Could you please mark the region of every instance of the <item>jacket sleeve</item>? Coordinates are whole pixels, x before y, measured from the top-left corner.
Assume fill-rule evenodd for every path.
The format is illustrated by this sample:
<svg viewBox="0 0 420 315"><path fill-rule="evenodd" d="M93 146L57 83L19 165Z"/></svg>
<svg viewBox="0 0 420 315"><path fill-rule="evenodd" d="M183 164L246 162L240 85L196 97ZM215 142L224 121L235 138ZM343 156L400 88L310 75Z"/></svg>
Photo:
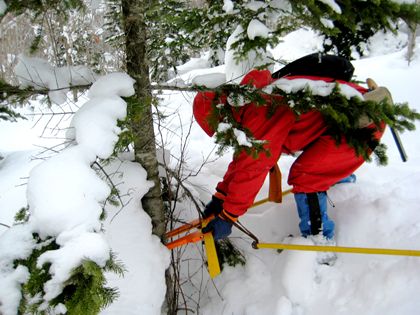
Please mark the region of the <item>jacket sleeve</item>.
<svg viewBox="0 0 420 315"><path fill-rule="evenodd" d="M250 103L245 106L239 119L239 121L243 127L249 129L256 139L267 141L265 146L271 154L267 155L263 152L256 159L244 152L234 156L232 162L230 163L222 181L218 183L217 190L222 191L227 195L224 202L224 207L228 212L238 216L244 214L251 205L263 184L268 172L278 160L282 149L282 145L295 120L295 116L288 106L281 106L270 116L268 112L268 106L260 106ZM244 78L241 84L249 84L261 89L272 82L270 71L265 70L261 71L253 70ZM273 98L268 98L267 102L273 101ZM274 100L281 102L281 98Z"/></svg>
<svg viewBox="0 0 420 315"><path fill-rule="evenodd" d="M205 92L199 92L195 97L193 103L193 114L196 121L207 135L211 137L215 131L210 125L208 119L210 114L213 109L212 104L215 100L216 96L214 92L210 91Z"/></svg>

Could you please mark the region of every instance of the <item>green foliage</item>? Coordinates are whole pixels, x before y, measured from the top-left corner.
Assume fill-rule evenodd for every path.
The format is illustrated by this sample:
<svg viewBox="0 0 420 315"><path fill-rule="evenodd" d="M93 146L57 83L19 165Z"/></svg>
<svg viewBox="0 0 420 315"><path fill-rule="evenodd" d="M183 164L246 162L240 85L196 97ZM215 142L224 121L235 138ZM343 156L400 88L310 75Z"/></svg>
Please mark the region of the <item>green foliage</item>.
<svg viewBox="0 0 420 315"><path fill-rule="evenodd" d="M304 1L290 1L296 13L296 17L301 20L306 24L321 32L325 37L324 46L325 52L331 51L344 57L351 58L353 49L362 55L363 49L363 44L367 42L374 34L381 30L395 32L397 29L399 20L403 20L407 23L420 23L420 5L416 4L400 4L390 0L377 0L373 1L357 0L342 0L336 1L341 10L341 13L336 12L329 6L319 1L306 0ZM320 19L320 17L334 22L334 28L330 28L324 25Z"/></svg>
<svg viewBox="0 0 420 315"><path fill-rule="evenodd" d="M118 154L120 152L124 152L129 150L133 145L136 146L138 141L139 141L138 136L139 134L143 134L142 130L144 122L143 123L144 116L149 116L148 113L150 106L157 106L157 98L151 95L142 97L140 101L137 95L133 96L124 98L127 104L127 116L125 120L119 122L119 127L124 131L120 134L118 142L115 144L114 154Z"/></svg>
<svg viewBox="0 0 420 315"><path fill-rule="evenodd" d="M226 13L223 9L223 1L207 1L205 5L193 8L188 1L166 0L156 0L149 3L145 17L148 29L148 57L153 80L160 81L168 79L168 71L177 72L175 67L187 61L193 56L197 56L209 50L211 63L216 66L222 63L227 40L239 24L245 30L233 45L238 59L246 58L248 51L265 51L270 46L276 45L285 34L299 27L309 26L325 35L324 47L326 52L331 51L343 56L350 57L353 50L362 52L364 43L379 30L396 31L399 19L409 23L420 23L420 5L405 3L401 4L388 0L367 1L363 0L344 0L336 1L342 12L338 13L325 3L312 0L290 1L290 10L277 7L276 1L261 1L259 8L251 7L249 1L242 0L234 1L234 13ZM28 1L10 0L8 10L18 14L29 11L33 13L36 35L32 49L37 49L45 39L42 20L46 11L58 16L53 20L67 20L70 16L73 23L79 23L80 27L76 27L77 39L72 43L71 56L74 64L89 64L100 72L100 64L106 64L102 51L95 52L91 49L101 49L98 45L93 48L85 40L97 36L87 31L87 27L74 18L82 14L78 11L86 12L86 8L82 0L68 0L64 1L52 0L45 1L35 0ZM114 46L113 55L123 59L124 38L121 3L117 0L106 0L104 34L100 36L105 42ZM246 30L251 20L259 20L270 28L269 36L249 39ZM58 44L55 50L59 55L55 60L64 64L69 60L63 56L70 51ZM321 19L334 21L334 28L326 27ZM86 60L83 56L89 56Z"/></svg>
<svg viewBox="0 0 420 315"><path fill-rule="evenodd" d="M251 9L247 0L234 1L234 14L223 12L223 1L207 1L204 7L190 7L188 1L156 0L150 1L146 18L148 29L148 56L153 79L158 81L168 79L168 70L175 71L175 67L206 51L210 51L210 59L213 65L221 64L227 40L239 24L245 31L250 21L256 19L267 25L271 30L268 37L260 37L250 40L244 31L233 46L238 59L244 58L250 50L265 50L270 46L275 46L286 33L298 27L309 26L325 35L325 49L349 57L353 50L361 52L363 43L379 30L396 30L399 19L409 22L420 22L420 6L413 4L397 4L390 0L336 0L342 11L340 15L323 2L311 0L290 1L291 11L274 7L272 1L260 1L261 7ZM272 111L276 111L276 106L290 106L297 115L317 108L323 115L333 135L338 143L343 135L358 154L369 160L368 151L373 149L379 165L386 163L386 147L372 139L372 130L356 127L360 117L367 116L377 124L381 121L400 131L414 129L414 123L420 116L405 104L392 105L386 102L363 102L356 98L348 100L336 88L329 97L312 96L307 90L288 95L279 90L274 92L285 98L285 103L272 105ZM7 11L16 14L28 13L32 18L36 35L31 48L32 52L43 45L51 50L52 43L47 41L45 33L45 19L48 12L57 39L63 40L61 29L68 20L78 25L74 33L71 52L65 45L57 45L54 52L56 65L66 65L70 59L73 64L91 64L99 71L103 51L94 51L86 39L95 33L85 32L88 19L75 19L85 12L84 0L5 0L8 6ZM50 308L61 303L65 305L69 314L96 314L118 296L115 289L106 287L104 272L109 270L121 275L124 270L111 253L111 258L103 268L91 261L86 260L74 270L62 293L49 303ZM39 268L35 264L42 253L59 248L54 239L43 240L37 235L33 235L38 245L28 259L15 261L16 265L27 266L31 277L22 287L23 296L19 309L20 314L45 314L50 310L40 311L45 281L51 279L49 263ZM237 108L216 104L210 124L216 129L221 121L231 126L218 132L215 137L221 151L232 146L237 154L244 151L255 156L261 153L269 154L264 147L264 142L254 139L250 131L242 128L233 118ZM145 106L152 104L152 100L146 100L144 104L139 104L136 97L126 99L128 106L128 118L118 124L123 129L115 152L125 151L137 141L135 129L139 127ZM117 0L107 0L106 24L104 37L106 42L114 46L113 56L124 56L124 39L121 16L121 3ZM246 99L264 107L266 100L262 92L251 87L223 86L217 93L229 95L234 103ZM229 265L244 264L245 258L228 242L218 242L219 258ZM32 94L32 90L13 90L10 85L0 80L0 103L13 96L22 100ZM12 120L20 117L8 107L0 105L0 120ZM251 146L238 142L234 130L244 132ZM25 222L28 218L27 209L22 209L16 216L17 222ZM336 28L329 28L321 22L321 17L333 21ZM108 202L116 202L117 191L113 190Z"/></svg>
<svg viewBox="0 0 420 315"><path fill-rule="evenodd" d="M1 79L0 80L0 120L11 120L15 122L16 118L26 119L26 118L15 112L10 108L9 104L21 104L25 102L35 94L33 88L26 88L22 89L18 87L9 84Z"/></svg>
<svg viewBox="0 0 420 315"><path fill-rule="evenodd" d="M27 119L21 115L10 108L9 107L8 105L4 105L0 104L0 120L16 122L16 121L18 118L23 119Z"/></svg>
<svg viewBox="0 0 420 315"><path fill-rule="evenodd" d="M85 8L83 0L6 0L7 6L7 12L12 12L17 15L23 14L27 11L31 11L36 15L41 15L47 10L54 10L57 14L64 13L70 10L79 10Z"/></svg>
<svg viewBox="0 0 420 315"><path fill-rule="evenodd" d="M167 71L171 69L174 73L176 66L205 51L209 51L212 64L217 65L223 62L223 56L228 38L240 24L245 31L239 35L232 47L238 60L246 58L249 51L266 51L268 47L278 44L282 37L289 32L299 27L308 26L318 31L325 36L324 46L325 52L332 51L341 56L350 57L353 51L362 53L364 45L375 33L381 30L396 31L399 21L403 20L407 23L420 23L420 4L401 4L388 0L367 1L363 0L342 0L336 1L342 12L337 12L324 2L311 0L290 1L290 10L277 7L275 1L258 1L259 7L251 6L249 1L242 0L234 1L234 13L226 13L223 9L223 1L209 1L201 7L190 7L188 2L178 1L167 1L159 0L150 6L147 16L148 26L150 30L149 43L149 57L153 79L157 81L167 79ZM267 37L248 38L246 30L251 20L257 20L268 26L270 30ZM333 29L325 24L325 20L333 21L334 25Z"/></svg>
<svg viewBox="0 0 420 315"><path fill-rule="evenodd" d="M11 108L11 104L19 104L24 102L28 99L33 95L33 90L29 88L23 89L13 86L4 81L0 78L0 121L2 120L15 122L19 119L26 119L25 117L16 112Z"/></svg>
<svg viewBox="0 0 420 315"><path fill-rule="evenodd" d="M147 18L148 28L153 36L149 36L148 44L149 48L148 53L148 57L151 62L151 67L152 78L159 81L167 79L167 71L176 67L180 62L188 60L190 46L192 42L185 36L186 34L177 28L182 20L186 23L194 25L195 13L191 11L190 20L184 19L185 11L185 4L178 1L155 1L153 6L150 7L147 13Z"/></svg>
<svg viewBox="0 0 420 315"><path fill-rule="evenodd" d="M111 71L115 71L115 63L120 62L121 48L117 51L103 42L109 36L109 32L105 32L99 31L100 27L97 22L101 20L100 15L104 13L100 9L96 10L91 9L88 3L83 0L72 0L60 1L50 0L48 1L11 1L12 5L7 9L15 14L21 14L30 19L34 32L34 36L28 51L32 54L43 55L47 57L47 60L56 66L64 66L87 65L96 73L102 72L107 68ZM107 58L106 49L110 55L114 55L115 61L111 61L109 57Z"/></svg>
<svg viewBox="0 0 420 315"><path fill-rule="evenodd" d="M247 54L251 51L266 51L270 47L275 47L280 41L282 36L303 25L296 24L296 19L291 18L291 12L278 8L276 3L272 1L267 1L258 8L250 8L248 1L239 1L235 3L235 9L240 12L240 17L238 18L237 14L233 14L236 24L241 26L244 32L240 34L236 42L232 44L231 48L235 50L236 59L241 60L247 58ZM270 31L268 37L260 37L258 36L253 39L249 38L246 31L251 20L257 20L269 27Z"/></svg>
<svg viewBox="0 0 420 315"><path fill-rule="evenodd" d="M232 267L234 267L237 265L245 265L246 261L245 257L242 252L231 243L229 239L223 239L216 242L215 242L217 254L219 259L219 262L222 269L224 264L226 264Z"/></svg>
<svg viewBox="0 0 420 315"><path fill-rule="evenodd" d="M81 265L74 270L72 276L65 284L66 285L62 293L52 301L52 305L62 303L67 307L67 314L72 315L96 315L104 308L111 304L118 296L118 291L114 288L105 287L106 280L103 273L104 270L94 262L86 259ZM115 267L115 264L109 264L108 266ZM120 267L117 271L121 271Z"/></svg>
<svg viewBox="0 0 420 315"><path fill-rule="evenodd" d="M219 145L218 149L216 153L222 155L229 148L233 147L236 155L244 151L248 154L257 157L263 151L268 157L271 153L264 148L265 141L258 140L253 137L251 132L248 129L244 128L238 123L234 119L231 111L228 110L229 106L226 106L226 108L218 111L222 115L226 114L222 122L226 124L227 128L223 128L223 132L219 129L215 136L215 142ZM243 132L246 138L246 144L242 142L238 141L238 132Z"/></svg>
<svg viewBox="0 0 420 315"><path fill-rule="evenodd" d="M387 164L386 147L383 145L378 146L379 142L372 137L376 131L382 129L381 122L400 131L415 129L414 121L420 120L420 114L415 111L410 109L406 103L400 104L391 104L387 99L379 102L371 101L365 101L357 97L347 98L341 94L338 84L337 84L330 95L326 97L312 95L309 90L298 91L297 93L287 94L278 89L273 92L279 94L286 98L288 104L293 104L293 111L298 114L315 109L321 112L329 128L329 132L335 139L338 145L342 140L343 135L347 143L355 149L357 155L362 156L365 160L370 161L370 153L372 149L377 161L381 166ZM366 116L375 123L376 128L359 128L359 120Z"/></svg>
<svg viewBox="0 0 420 315"><path fill-rule="evenodd" d="M38 245L27 259L19 259L14 262L15 266L21 265L27 267L30 274L28 281L22 285L22 297L19 307L19 314L49 314L52 309L59 304L63 304L67 309L67 314L72 315L93 315L97 314L119 296L117 290L113 288L106 287L106 281L104 273L110 271L122 276L125 270L123 265L115 259L115 255L111 253L110 258L104 267L98 266L95 262L88 260L83 261L72 273L71 277L64 283L64 287L62 293L48 303L48 308L45 310L43 306L44 284L51 279L50 269L51 265L47 263L40 268L37 266L38 258L47 251L60 249L54 238L50 238L43 240L36 234L32 234Z"/></svg>
<svg viewBox="0 0 420 315"><path fill-rule="evenodd" d="M17 260L14 262L15 266L21 265L27 267L30 274L30 278L26 283L22 285L22 298L19 307L19 314L37 314L37 308L41 302L31 302L33 298L44 293L43 284L52 278L49 272L50 264L45 264L40 268L37 267L37 261L41 254L49 250L55 250L59 248L53 239L50 238L44 242L37 234L33 234L34 239L38 245L27 259L23 260Z"/></svg>
<svg viewBox="0 0 420 315"><path fill-rule="evenodd" d="M197 56L204 51L210 51L210 59L213 65L222 64L227 40L239 24L246 30L250 20L258 19L264 22L272 15L281 11L274 7L268 2L258 10L250 10L248 1L234 1L235 13L226 13L223 9L223 1L210 1L207 5L197 8L189 7L187 2L177 1L162 1L156 1L156 5L149 10L148 17L150 33L149 48L149 57L151 64L152 75L155 80L166 79L166 71L172 69L188 60L193 56ZM248 51L261 49L266 50L268 46L273 46L280 42L280 36L297 27L293 19L286 17L282 21L275 24L270 36L266 38L258 37L251 41L246 35L246 32L242 33L233 47L237 51L236 57L240 59L247 55Z"/></svg>
<svg viewBox="0 0 420 315"><path fill-rule="evenodd" d="M107 32L105 36L105 42L109 43L111 46L115 47L120 48L124 46L124 34L123 29L121 1L119 0L108 0L105 1L107 9L105 13L105 23L103 26Z"/></svg>
<svg viewBox="0 0 420 315"><path fill-rule="evenodd" d="M118 207L116 206L120 206L119 195L119 190L114 186L112 187L111 188L111 192L106 201L107 202L113 206Z"/></svg>
<svg viewBox="0 0 420 315"><path fill-rule="evenodd" d="M255 157L256 157L263 152L269 156L270 152L264 146L265 142L254 138L251 132L247 129L242 127L234 118L235 112L241 109L240 107L228 106L224 104L214 104L214 109L209 117L209 123L213 130L217 130L215 137L215 141L219 146L217 152L220 155L230 148L234 148L234 152L238 154L243 151ZM256 104L263 105L265 102L260 93L256 93L256 91L253 87L228 84L220 88L215 90L218 95L229 95L230 101L232 103L240 103L246 100L255 102ZM238 137L234 133L243 132L248 144L238 142ZM223 128L219 128L220 122L225 124ZM219 99L219 96L214 99Z"/></svg>
<svg viewBox="0 0 420 315"><path fill-rule="evenodd" d="M142 112L141 109L141 104L139 104L138 100L135 96L123 98L127 104L127 115L125 119L118 122L118 126L123 131L119 134L119 138L117 142L114 147L114 151L113 155L116 156L121 152L125 152L129 151L136 139L135 137L135 133L133 129L137 127L139 121L141 121Z"/></svg>
<svg viewBox="0 0 420 315"><path fill-rule="evenodd" d="M129 128L129 122L130 118L127 116L128 117L124 120L119 122L118 125L121 129L122 131L119 135L118 141L114 147L114 149L113 156L117 156L120 152L128 152L134 142L135 138L132 131Z"/></svg>
<svg viewBox="0 0 420 315"><path fill-rule="evenodd" d="M44 24L49 13L55 17L50 20L50 23L59 23L59 21L67 22L71 13L76 11L80 12L84 11L85 7L83 0L27 0L8 0L7 3L7 11L17 15L27 14L31 18L35 32L35 36L31 44L29 51L33 53L37 51L42 43L45 36ZM57 47L64 48L62 45L58 45L50 42L55 49L57 54L58 50ZM50 24L49 28L53 31L54 26ZM55 60L60 60L58 56L56 56ZM61 63L56 65L62 65Z"/></svg>
<svg viewBox="0 0 420 315"><path fill-rule="evenodd" d="M121 277L123 277L125 272L127 271L122 261L118 260L116 255L115 253L111 251L110 254L110 258L106 263L104 269L105 272L112 272L116 274Z"/></svg>
<svg viewBox="0 0 420 315"><path fill-rule="evenodd" d="M30 46L30 50L29 48L30 53L35 53L38 49L42 41L43 37L43 29L40 25L39 27L36 27L34 31L35 31L35 36Z"/></svg>
<svg viewBox="0 0 420 315"><path fill-rule="evenodd" d="M20 209L15 215L14 219L16 223L23 223L28 221L29 217L29 206L28 206Z"/></svg>
<svg viewBox="0 0 420 315"><path fill-rule="evenodd" d="M374 133L382 128L382 122L399 131L410 130L415 130L415 121L420 119L420 114L409 108L408 103L392 104L386 100L379 102L365 101L357 97L347 99L341 92L337 83L331 94L327 96L313 95L309 89L301 90L294 93L286 93L279 89L275 88L272 95L283 96L283 102L274 101L267 104L265 99L269 100L271 96L252 87L227 85L218 90L217 93L226 95L242 93L243 98L260 106L270 106L270 112L275 111L278 106L289 106L293 111L297 115L313 110L318 110L323 116L328 127L330 135L336 140L337 144L341 143L343 135L348 144L354 148L357 155L368 161L372 160L370 154L373 150L376 161L381 165L387 164L386 145L379 145L378 141L374 139ZM237 109L226 104L213 104L213 110L210 115L209 122L216 132L216 141L219 145L221 151L228 147L233 147L236 155L245 150L249 154L257 155L262 152L269 153L265 151L263 143L254 140L250 131L243 128L234 118L233 112ZM235 134L230 130L234 128L244 131L251 140L252 147L245 147L238 144ZM363 117L367 117L376 124L376 128L359 128L359 122ZM219 131L218 126L220 122L231 125L231 129Z"/></svg>

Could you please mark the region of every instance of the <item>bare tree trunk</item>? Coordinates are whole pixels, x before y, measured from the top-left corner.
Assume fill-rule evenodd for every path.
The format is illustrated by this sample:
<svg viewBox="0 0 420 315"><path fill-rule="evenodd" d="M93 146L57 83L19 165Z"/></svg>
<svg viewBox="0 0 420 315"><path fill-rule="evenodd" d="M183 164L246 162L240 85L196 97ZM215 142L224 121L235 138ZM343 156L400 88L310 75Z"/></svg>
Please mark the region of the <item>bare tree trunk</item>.
<svg viewBox="0 0 420 315"><path fill-rule="evenodd" d="M162 238L165 232L165 226L164 205L161 196L161 190L158 172L158 164L156 156L155 139L153 126L152 107L152 99L149 76L149 70L146 47L147 31L145 20L145 11L152 1L138 0L122 0L122 5L124 24L126 43L126 53L127 71L130 76L136 80L136 93L134 101L129 106L129 114L131 121L131 126L134 136L135 159L145 168L149 180L153 181L154 185L142 199L142 205L144 210L152 217L153 233Z"/></svg>
<svg viewBox="0 0 420 315"><path fill-rule="evenodd" d="M408 40L407 54L406 59L407 57L408 64L410 64L413 58L414 54L416 41L417 32L417 28L416 26L412 27L414 28L410 27L409 42Z"/></svg>
<svg viewBox="0 0 420 315"><path fill-rule="evenodd" d="M409 27L410 32L408 42L407 53L406 57L408 62L408 64L410 64L414 56L416 41L417 33L418 29L418 25L416 23L412 22L413 23L407 23ZM420 0L416 0L416 4L420 4Z"/></svg>
<svg viewBox="0 0 420 315"><path fill-rule="evenodd" d="M153 181L154 185L142 199L142 205L144 210L152 217L153 233L162 239L165 232L165 214L159 177L158 168L158 163L156 155L155 137L153 124L152 109L153 100L151 92L147 54L147 28L145 18L145 12L148 7L153 4L153 0L122 0L122 6L126 43L126 51L127 71L130 76L136 80L136 93L134 101L129 106L130 126L134 135L134 144L136 161L142 165L147 173L148 180ZM167 314L176 314L177 304L174 294L174 283L168 268L165 274L167 288L164 307L166 310Z"/></svg>

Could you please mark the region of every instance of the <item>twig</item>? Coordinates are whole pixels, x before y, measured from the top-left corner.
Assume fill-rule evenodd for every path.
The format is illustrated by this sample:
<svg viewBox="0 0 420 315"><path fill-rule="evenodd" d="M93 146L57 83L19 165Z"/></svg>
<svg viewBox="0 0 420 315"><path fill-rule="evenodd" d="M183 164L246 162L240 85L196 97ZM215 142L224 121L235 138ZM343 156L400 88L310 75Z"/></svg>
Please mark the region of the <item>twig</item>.
<svg viewBox="0 0 420 315"><path fill-rule="evenodd" d="M200 205L195 198L189 189L183 184L183 180L180 178L176 172L170 169L165 164L161 163L158 164L163 167L164 167L167 172L176 179L179 184L185 191L185 192L196 207L197 211L201 216L202 213L201 207Z"/></svg>
<svg viewBox="0 0 420 315"><path fill-rule="evenodd" d="M7 228L11 228L11 226L5 224L0 222L0 225L3 226Z"/></svg>
<svg viewBox="0 0 420 315"><path fill-rule="evenodd" d="M126 206L125 205L120 195L116 185L115 185L113 181L109 175L98 161L94 161L92 165L94 165L98 167L100 171L104 174L107 180L111 186L117 193L117 197L122 206Z"/></svg>

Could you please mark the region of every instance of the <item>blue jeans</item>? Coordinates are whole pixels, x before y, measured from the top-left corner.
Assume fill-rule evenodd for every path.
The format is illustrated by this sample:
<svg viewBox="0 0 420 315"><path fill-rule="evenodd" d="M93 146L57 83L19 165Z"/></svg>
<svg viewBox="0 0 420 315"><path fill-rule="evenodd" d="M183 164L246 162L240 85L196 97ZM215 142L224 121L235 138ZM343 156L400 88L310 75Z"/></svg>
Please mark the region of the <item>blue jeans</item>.
<svg viewBox="0 0 420 315"><path fill-rule="evenodd" d="M334 237L334 229L335 225L333 221L328 217L327 212L327 196L326 192L319 192L315 194L315 199L313 200L314 195L305 193L297 193L294 195L300 220L299 226L302 236L315 235L321 232L326 238L330 239ZM318 224L320 226L315 226Z"/></svg>

